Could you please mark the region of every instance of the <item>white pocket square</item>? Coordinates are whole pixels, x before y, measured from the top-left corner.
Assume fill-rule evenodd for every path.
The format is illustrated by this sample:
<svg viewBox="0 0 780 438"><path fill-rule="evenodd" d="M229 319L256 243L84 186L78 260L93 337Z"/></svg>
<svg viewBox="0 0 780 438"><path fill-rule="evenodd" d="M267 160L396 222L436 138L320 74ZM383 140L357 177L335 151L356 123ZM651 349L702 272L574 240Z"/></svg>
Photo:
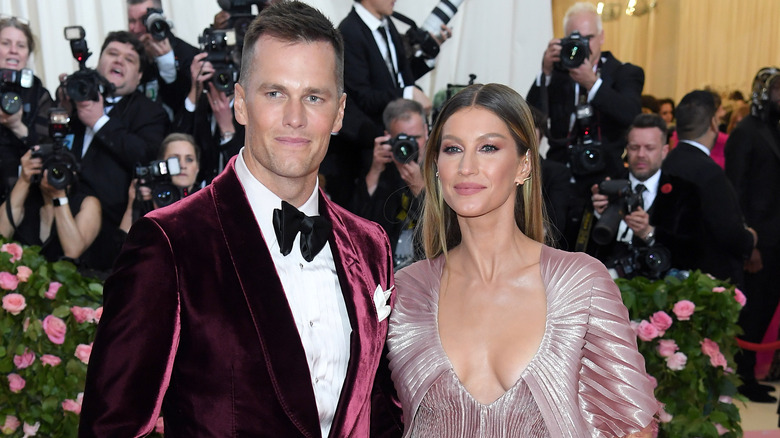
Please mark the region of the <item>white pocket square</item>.
<svg viewBox="0 0 780 438"><path fill-rule="evenodd" d="M378 321L382 321L390 315L391 309L390 304L389 306L388 301L391 296L391 292L395 286L393 286L389 289L385 291L379 284L374 293L373 300L377 311L378 317Z"/></svg>

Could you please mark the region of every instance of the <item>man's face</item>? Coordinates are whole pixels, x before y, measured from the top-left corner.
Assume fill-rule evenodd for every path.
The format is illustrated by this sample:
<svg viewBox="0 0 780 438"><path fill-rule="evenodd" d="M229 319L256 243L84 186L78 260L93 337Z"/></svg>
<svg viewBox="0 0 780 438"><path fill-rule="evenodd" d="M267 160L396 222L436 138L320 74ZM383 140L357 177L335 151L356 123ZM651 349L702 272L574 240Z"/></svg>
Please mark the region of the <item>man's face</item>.
<svg viewBox="0 0 780 438"><path fill-rule="evenodd" d="M599 33L597 25L597 15L587 12L583 12L570 17L565 32L567 36L576 30L584 37L589 37L589 44L591 55L590 60L593 65L596 65L601 55L601 49L604 39L603 30Z"/></svg>
<svg viewBox="0 0 780 438"><path fill-rule="evenodd" d="M423 157L425 152L425 147L428 137L428 132L426 124L421 115L416 113L410 115L410 117L406 119L396 119L390 123L390 130L388 134L393 137L403 133L410 136L414 136L418 145L419 150L418 157Z"/></svg>
<svg viewBox="0 0 780 438"><path fill-rule="evenodd" d="M394 8L395 0L364 0L360 2L364 7L376 17L381 19L382 17L389 16L393 13Z"/></svg>
<svg viewBox="0 0 780 438"><path fill-rule="evenodd" d="M142 75L140 68L140 57L131 44L112 41L106 47L101 54L98 64L97 69L99 73L116 87L116 94L122 96L131 94L139 85Z"/></svg>
<svg viewBox="0 0 780 438"><path fill-rule="evenodd" d="M664 120L667 124L673 123L672 122L674 118L673 114L672 105L669 103L663 103L660 107L659 114Z"/></svg>
<svg viewBox="0 0 780 438"><path fill-rule="evenodd" d="M628 143L626 147L629 170L638 180L644 181L656 173L661 167L662 163L668 152L668 144L662 144L663 134L659 128L653 127L648 128L633 128L628 135Z"/></svg>
<svg viewBox="0 0 780 438"><path fill-rule="evenodd" d="M143 16L147 13L147 8L154 8L155 6L152 0L144 1L146 2L128 6L128 31L135 35L137 38L148 32L142 20Z"/></svg>
<svg viewBox="0 0 780 438"><path fill-rule="evenodd" d="M255 43L249 77L241 84L236 84L235 113L237 121L246 127L246 148L244 158L249 169L256 178L277 195L281 187L297 182L316 179L319 166L328 148L331 132L337 132L341 128L345 105L346 95L338 90L336 72L336 60L333 46L329 42L293 43L284 41L265 35Z"/></svg>

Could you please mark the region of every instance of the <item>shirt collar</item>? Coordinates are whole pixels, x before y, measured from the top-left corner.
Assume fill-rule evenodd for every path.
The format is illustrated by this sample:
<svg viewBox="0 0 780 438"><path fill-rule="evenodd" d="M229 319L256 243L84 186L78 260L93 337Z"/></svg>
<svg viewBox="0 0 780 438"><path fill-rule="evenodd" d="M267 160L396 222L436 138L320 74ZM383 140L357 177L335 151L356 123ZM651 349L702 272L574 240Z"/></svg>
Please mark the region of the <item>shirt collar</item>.
<svg viewBox="0 0 780 438"><path fill-rule="evenodd" d="M381 25L386 25L387 21L386 17L381 20L378 19L365 8L361 3L355 2L354 7L355 10L358 15L371 31L376 31Z"/></svg>
<svg viewBox="0 0 780 438"><path fill-rule="evenodd" d="M680 140L680 142L684 142L693 146L701 150L710 157L710 149L703 145L697 142L690 140Z"/></svg>
<svg viewBox="0 0 780 438"><path fill-rule="evenodd" d="M651 176L644 181L638 180L633 174L629 173L629 179L632 185L632 189L636 190L635 189L638 184L643 184L649 194L655 194L660 180L661 170L659 169Z"/></svg>

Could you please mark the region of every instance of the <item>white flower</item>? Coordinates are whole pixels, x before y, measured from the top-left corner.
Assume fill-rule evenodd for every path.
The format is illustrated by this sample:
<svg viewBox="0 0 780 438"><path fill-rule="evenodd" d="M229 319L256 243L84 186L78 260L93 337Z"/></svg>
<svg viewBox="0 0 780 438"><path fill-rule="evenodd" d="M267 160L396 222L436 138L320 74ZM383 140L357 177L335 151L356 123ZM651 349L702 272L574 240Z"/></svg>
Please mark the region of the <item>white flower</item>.
<svg viewBox="0 0 780 438"><path fill-rule="evenodd" d="M389 306L388 301L391 296L391 291L393 290L394 286L387 290L383 290L382 286L378 285L374 293L373 299L377 312L378 317L378 321L382 321L390 315L391 309L390 304Z"/></svg>
<svg viewBox="0 0 780 438"><path fill-rule="evenodd" d="M32 437L36 435L40 427L40 422L36 422L33 426L25 422L23 426L23 430L24 434L23 438L27 438Z"/></svg>

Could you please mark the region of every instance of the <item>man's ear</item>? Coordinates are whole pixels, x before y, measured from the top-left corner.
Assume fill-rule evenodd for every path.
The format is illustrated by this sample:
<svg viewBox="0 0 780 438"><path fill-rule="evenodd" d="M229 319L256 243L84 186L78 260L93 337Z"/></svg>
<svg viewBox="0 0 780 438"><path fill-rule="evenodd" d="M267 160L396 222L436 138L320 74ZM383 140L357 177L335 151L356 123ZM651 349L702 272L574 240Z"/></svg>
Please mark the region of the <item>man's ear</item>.
<svg viewBox="0 0 780 438"><path fill-rule="evenodd" d="M246 112L245 90L243 88L240 83L236 83L234 88L235 90L234 109L236 120L239 124L246 126L248 122L248 118Z"/></svg>

